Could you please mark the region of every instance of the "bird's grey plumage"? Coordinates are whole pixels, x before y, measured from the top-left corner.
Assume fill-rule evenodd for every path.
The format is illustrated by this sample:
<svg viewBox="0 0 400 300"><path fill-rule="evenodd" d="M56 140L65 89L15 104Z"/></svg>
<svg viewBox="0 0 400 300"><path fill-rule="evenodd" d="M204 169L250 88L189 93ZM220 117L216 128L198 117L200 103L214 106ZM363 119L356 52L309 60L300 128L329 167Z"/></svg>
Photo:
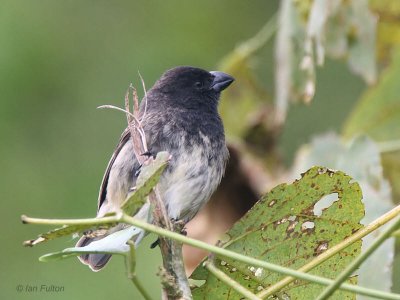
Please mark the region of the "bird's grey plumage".
<svg viewBox="0 0 400 300"><path fill-rule="evenodd" d="M187 222L193 218L201 207L206 203L219 184L224 172L228 156L228 151L226 147L223 125L217 110L220 91L227 87L234 79L223 73L214 74L200 69L189 67L177 67L166 72L147 94L147 101L142 101L140 108L140 113L143 117L142 125L145 133L149 151L154 155L160 151L166 151L170 153L171 157L170 163L162 175L159 182L159 189L166 207L169 217ZM137 171L141 168L133 153L133 147L128 128L123 133L106 170L99 193L98 208L98 217L103 216L107 213L117 211L122 203L126 198L131 188L135 186ZM89 254L80 256L81 261L88 265L94 270L99 270L106 264L111 256L107 254ZM135 216L146 221L149 215L149 205L145 205ZM87 245L100 237L87 237L83 236L78 243L77 247ZM122 224L106 233L123 229ZM135 237L136 245L144 234L139 237Z"/></svg>

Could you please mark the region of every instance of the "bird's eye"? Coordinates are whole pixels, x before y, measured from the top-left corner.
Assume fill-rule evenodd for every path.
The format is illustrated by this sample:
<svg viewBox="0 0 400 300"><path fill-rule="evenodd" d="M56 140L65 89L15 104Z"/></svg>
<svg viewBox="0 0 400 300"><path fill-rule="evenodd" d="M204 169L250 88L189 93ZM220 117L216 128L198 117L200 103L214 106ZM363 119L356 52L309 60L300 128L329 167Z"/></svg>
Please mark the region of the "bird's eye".
<svg viewBox="0 0 400 300"><path fill-rule="evenodd" d="M203 83L201 81L197 81L195 84L195 87L199 89L203 87Z"/></svg>

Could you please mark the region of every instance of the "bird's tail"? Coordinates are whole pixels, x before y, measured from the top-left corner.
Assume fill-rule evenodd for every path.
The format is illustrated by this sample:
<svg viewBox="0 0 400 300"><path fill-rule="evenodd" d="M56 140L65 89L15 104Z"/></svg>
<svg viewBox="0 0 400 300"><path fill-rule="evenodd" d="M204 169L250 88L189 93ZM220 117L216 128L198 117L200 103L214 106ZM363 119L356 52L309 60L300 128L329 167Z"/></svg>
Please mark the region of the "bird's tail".
<svg viewBox="0 0 400 300"><path fill-rule="evenodd" d="M112 255L110 254L91 254L87 253L89 254L83 254L78 257L80 261L84 264L89 266L93 271L98 271L102 269L107 263L110 259ZM83 247L87 246L93 242L98 240L102 238L100 237L86 237L84 234L78 241L75 247Z"/></svg>
<svg viewBox="0 0 400 300"><path fill-rule="evenodd" d="M129 240L133 240L136 248L143 237L145 232L141 229L130 225L129 227L122 229L113 228L98 236L96 236L96 232L84 235L79 239L75 247L80 249L78 250L84 250L96 252L127 252L130 247L126 244ZM89 266L91 270L96 272L101 270L108 262L111 259L112 255L107 253L85 253L78 257L82 263Z"/></svg>

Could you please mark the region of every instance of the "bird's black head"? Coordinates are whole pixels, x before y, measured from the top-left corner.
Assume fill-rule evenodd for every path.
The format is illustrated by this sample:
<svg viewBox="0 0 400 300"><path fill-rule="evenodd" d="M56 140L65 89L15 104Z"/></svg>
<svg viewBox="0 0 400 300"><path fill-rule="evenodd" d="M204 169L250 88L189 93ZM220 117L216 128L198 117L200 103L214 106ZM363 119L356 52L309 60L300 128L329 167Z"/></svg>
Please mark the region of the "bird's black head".
<svg viewBox="0 0 400 300"><path fill-rule="evenodd" d="M231 76L222 72L209 72L202 69L186 66L180 66L166 71L156 83L152 89L152 93L162 94L164 101L168 101L170 105L184 108L203 109L205 108L216 109L218 101L221 91L228 87L234 80Z"/></svg>

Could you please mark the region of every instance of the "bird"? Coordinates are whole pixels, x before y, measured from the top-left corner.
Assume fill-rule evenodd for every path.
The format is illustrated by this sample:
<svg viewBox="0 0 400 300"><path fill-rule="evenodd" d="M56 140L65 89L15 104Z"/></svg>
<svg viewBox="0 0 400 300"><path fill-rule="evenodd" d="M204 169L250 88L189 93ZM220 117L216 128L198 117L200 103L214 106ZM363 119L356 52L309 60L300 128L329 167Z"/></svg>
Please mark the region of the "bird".
<svg viewBox="0 0 400 300"><path fill-rule="evenodd" d="M167 151L170 155L170 160L159 181L158 187L169 218L175 220L180 220L185 224L190 221L207 202L218 186L224 174L229 155L226 143L223 122L218 112L218 108L221 92L229 86L235 80L232 76L220 71L207 71L200 68L189 66L179 66L168 70L156 81L152 88L148 90L140 104L139 113L148 148L148 153L154 156L161 151ZM129 127L124 130L107 166L99 191L97 217L102 217L109 213L118 211L121 205L134 186L141 166L135 157ZM83 234L75 246L80 248L88 247L92 242L103 240L113 232L128 230L128 239L133 240L136 248L146 233L141 229L120 224L99 234ZM107 264L111 257L109 253L85 253L78 257L81 262L89 266L92 271L99 271ZM149 215L150 205L146 202L133 217L150 222ZM127 242L126 237L123 243Z"/></svg>

